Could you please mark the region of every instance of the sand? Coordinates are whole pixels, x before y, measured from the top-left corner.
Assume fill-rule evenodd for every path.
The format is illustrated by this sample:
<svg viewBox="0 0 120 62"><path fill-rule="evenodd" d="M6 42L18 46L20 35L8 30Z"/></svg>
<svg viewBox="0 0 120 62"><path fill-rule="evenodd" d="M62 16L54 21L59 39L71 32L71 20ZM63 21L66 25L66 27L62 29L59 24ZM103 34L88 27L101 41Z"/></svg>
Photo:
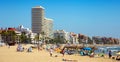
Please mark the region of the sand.
<svg viewBox="0 0 120 62"><path fill-rule="evenodd" d="M115 60L111 59L107 58L109 57L103 58L91 58L87 56L73 55L65 55L64 58L61 54L55 53L54 52L53 57L50 57L49 52L45 51L46 50L38 51L37 49L33 49L33 50L34 51L29 53L25 51L23 52L16 52L17 45L15 46L11 46L9 49L8 46L6 46L0 47L0 62L65 62L65 61L62 61L62 59L77 60L79 62L117 62ZM25 48L27 48L31 45L24 45ZM58 57L55 57L55 55L58 55ZM66 62L67 62L69 61L66 61Z"/></svg>

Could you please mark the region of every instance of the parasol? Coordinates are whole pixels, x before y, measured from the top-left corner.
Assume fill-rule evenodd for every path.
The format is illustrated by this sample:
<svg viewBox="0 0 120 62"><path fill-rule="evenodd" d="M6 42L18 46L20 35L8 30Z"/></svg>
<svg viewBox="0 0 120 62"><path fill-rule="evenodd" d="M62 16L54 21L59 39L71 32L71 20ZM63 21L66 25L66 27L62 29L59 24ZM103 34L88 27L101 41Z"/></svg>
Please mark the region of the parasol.
<svg viewBox="0 0 120 62"><path fill-rule="evenodd" d="M120 52L117 52L119 53L117 53L115 54L120 55Z"/></svg>

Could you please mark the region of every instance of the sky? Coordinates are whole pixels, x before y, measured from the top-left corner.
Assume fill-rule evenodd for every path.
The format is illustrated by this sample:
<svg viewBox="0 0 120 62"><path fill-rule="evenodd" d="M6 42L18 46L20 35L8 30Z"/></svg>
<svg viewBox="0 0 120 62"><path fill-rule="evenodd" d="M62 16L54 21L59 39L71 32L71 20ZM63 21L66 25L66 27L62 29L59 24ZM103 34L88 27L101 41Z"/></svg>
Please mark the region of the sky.
<svg viewBox="0 0 120 62"><path fill-rule="evenodd" d="M0 27L16 27L20 25L23 25L25 27L31 28L31 8L37 6L43 6L45 9L45 17L53 19L54 26L54 30L59 29L63 29L68 32L72 32L84 34L88 36L104 36L109 37L120 38L120 0L0 0Z"/></svg>

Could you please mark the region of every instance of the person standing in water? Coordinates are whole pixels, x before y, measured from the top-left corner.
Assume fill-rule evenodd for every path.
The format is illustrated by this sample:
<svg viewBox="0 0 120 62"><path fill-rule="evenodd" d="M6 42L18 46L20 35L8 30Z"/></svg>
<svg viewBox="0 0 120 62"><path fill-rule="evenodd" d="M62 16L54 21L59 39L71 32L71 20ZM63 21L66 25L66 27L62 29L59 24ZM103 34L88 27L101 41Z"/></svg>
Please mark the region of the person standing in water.
<svg viewBox="0 0 120 62"><path fill-rule="evenodd" d="M109 58L113 57L112 56L112 52L110 50L108 53Z"/></svg>

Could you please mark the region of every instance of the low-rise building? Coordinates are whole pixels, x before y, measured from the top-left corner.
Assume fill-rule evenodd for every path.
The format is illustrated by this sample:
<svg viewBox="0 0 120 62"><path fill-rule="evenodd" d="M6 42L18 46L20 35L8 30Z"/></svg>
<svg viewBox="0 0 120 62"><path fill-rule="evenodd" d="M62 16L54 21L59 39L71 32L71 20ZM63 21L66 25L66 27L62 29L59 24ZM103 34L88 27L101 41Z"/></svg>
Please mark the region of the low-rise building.
<svg viewBox="0 0 120 62"><path fill-rule="evenodd" d="M32 31L28 28L26 28L22 25L19 26L15 29L18 31L15 31L19 34L17 35L20 35L24 32L26 35L28 39L29 37L31 41L36 41L34 40L36 35L38 34L36 33L32 33Z"/></svg>
<svg viewBox="0 0 120 62"><path fill-rule="evenodd" d="M118 38L106 37L105 37L96 36L92 37L92 40L97 44L119 44L119 39Z"/></svg>
<svg viewBox="0 0 120 62"><path fill-rule="evenodd" d="M70 32L69 35L70 36L69 39L69 43L74 44L79 44L78 39L78 34L73 33L75 32Z"/></svg>
<svg viewBox="0 0 120 62"><path fill-rule="evenodd" d="M64 30L55 30L54 33L54 38L58 38L62 39L62 41L66 43L69 39L69 33Z"/></svg>

